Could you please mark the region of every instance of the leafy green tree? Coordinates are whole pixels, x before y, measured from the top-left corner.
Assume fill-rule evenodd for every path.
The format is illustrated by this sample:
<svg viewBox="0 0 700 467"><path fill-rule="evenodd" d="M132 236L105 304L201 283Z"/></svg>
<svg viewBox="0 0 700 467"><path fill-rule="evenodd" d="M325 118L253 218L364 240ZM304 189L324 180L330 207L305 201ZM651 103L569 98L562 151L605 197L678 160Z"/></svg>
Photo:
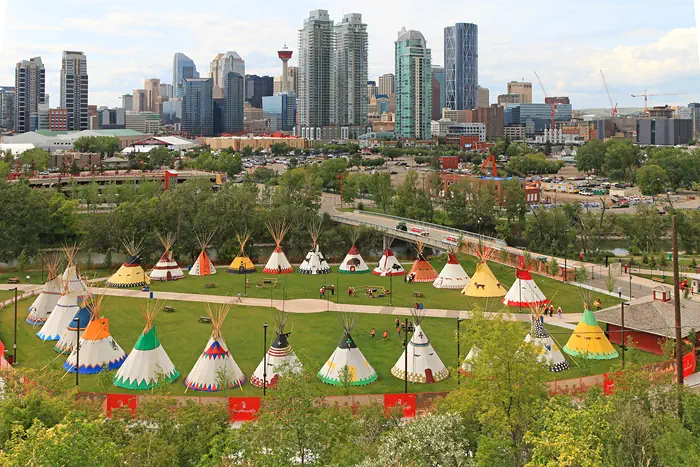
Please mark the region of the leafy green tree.
<svg viewBox="0 0 700 467"><path fill-rule="evenodd" d="M48 162L50 156L48 152L39 148L35 148L24 151L20 156L21 164L32 166L34 170L46 170Z"/></svg>
<svg viewBox="0 0 700 467"><path fill-rule="evenodd" d="M575 157L577 170L587 173L593 172L599 175L603 175L604 171L607 148L605 142L598 140L591 140L579 148Z"/></svg>
<svg viewBox="0 0 700 467"><path fill-rule="evenodd" d="M512 156L506 165L506 169L511 172L520 175L547 174L553 174L558 172L563 166L563 162L559 161L551 161L547 160L544 154L538 153L533 154L528 154L521 156Z"/></svg>
<svg viewBox="0 0 700 467"><path fill-rule="evenodd" d="M636 177L636 181L643 195L650 196L665 192L669 181L668 176L665 170L659 166L654 164L646 164L637 171Z"/></svg>
<svg viewBox="0 0 700 467"><path fill-rule="evenodd" d="M11 166L6 162L2 161L0 161L0 184L5 182L12 170Z"/></svg>
<svg viewBox="0 0 700 467"><path fill-rule="evenodd" d="M380 207L384 213L388 212L394 192L394 189L391 183L391 178L390 174L377 172L369 177L367 186L370 194L378 207Z"/></svg>
<svg viewBox="0 0 700 467"><path fill-rule="evenodd" d="M640 151L639 147L635 146L631 140L617 140L613 139L606 142L606 157L604 170L609 177L620 180L623 179L632 180L634 169L640 165Z"/></svg>
<svg viewBox="0 0 700 467"><path fill-rule="evenodd" d="M158 147L160 148L155 148L148 152L149 166L155 169L163 167L169 168L171 166L173 158L171 152L167 148L163 147Z"/></svg>

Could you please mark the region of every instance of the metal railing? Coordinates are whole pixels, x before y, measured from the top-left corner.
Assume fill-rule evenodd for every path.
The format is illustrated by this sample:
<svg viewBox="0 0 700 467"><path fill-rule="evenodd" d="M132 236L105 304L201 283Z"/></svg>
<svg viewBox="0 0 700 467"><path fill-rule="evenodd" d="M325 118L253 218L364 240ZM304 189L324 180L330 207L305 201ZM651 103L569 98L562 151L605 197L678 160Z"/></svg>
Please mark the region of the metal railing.
<svg viewBox="0 0 700 467"><path fill-rule="evenodd" d="M441 239L436 239L429 237L422 236L416 233L399 230L369 222L335 215L329 215L330 219L335 222L368 227L391 235L398 238L402 238L414 241L420 241L428 245L443 248L445 248L445 244L441 242Z"/></svg>

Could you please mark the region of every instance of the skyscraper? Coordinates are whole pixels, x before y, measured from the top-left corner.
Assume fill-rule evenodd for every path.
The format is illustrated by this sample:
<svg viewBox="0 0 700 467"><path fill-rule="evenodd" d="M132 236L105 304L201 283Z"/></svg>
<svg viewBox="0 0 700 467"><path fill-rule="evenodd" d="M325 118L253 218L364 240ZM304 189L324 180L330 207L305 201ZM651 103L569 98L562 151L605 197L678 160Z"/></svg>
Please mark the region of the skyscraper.
<svg viewBox="0 0 700 467"><path fill-rule="evenodd" d="M229 133L233 133L242 132L244 128L244 121L243 110L245 98L244 99L245 78L237 72L230 71L225 75L224 86L224 99L225 103L224 112L224 132Z"/></svg>
<svg viewBox="0 0 700 467"><path fill-rule="evenodd" d="M532 82L524 82L510 81L507 85L508 94L520 94L520 103L525 104L532 104Z"/></svg>
<svg viewBox="0 0 700 467"><path fill-rule="evenodd" d="M485 108L489 107L490 103L489 90L490 89L479 86L478 89L478 97L477 108Z"/></svg>
<svg viewBox="0 0 700 467"><path fill-rule="evenodd" d="M36 57L16 63L15 73L14 125L14 129L18 133L30 131L31 125L31 115L38 113L38 107L40 103L44 103L45 97L45 71L44 66L40 57Z"/></svg>
<svg viewBox="0 0 700 467"><path fill-rule="evenodd" d="M62 61L60 99L60 107L68 110L69 122L68 126L70 130L87 130L89 127L88 116L88 84L87 61L86 57L83 52L77 51L64 51Z"/></svg>
<svg viewBox="0 0 700 467"><path fill-rule="evenodd" d="M266 96L272 96L274 89L274 78L269 76L245 75L245 100L251 104L254 108L262 108L262 98Z"/></svg>
<svg viewBox="0 0 700 467"><path fill-rule="evenodd" d="M443 108L445 108L445 95L446 91L445 76L445 71L444 67L440 66L432 66L432 75L437 81L439 85L439 95L433 94L433 108L437 107L439 110L439 114L441 114ZM440 117L436 118L439 120Z"/></svg>
<svg viewBox="0 0 700 467"><path fill-rule="evenodd" d="M146 108L145 110L153 112L161 113L160 86L160 79L154 79L146 79L145 81L144 88L146 92Z"/></svg>
<svg viewBox="0 0 700 467"><path fill-rule="evenodd" d="M395 130L397 138L430 139L431 133L431 107L432 103L431 76L431 50L427 48L425 38L420 32L403 28L399 33L395 46L395 70L396 82L395 86L396 104Z"/></svg>
<svg viewBox="0 0 700 467"><path fill-rule="evenodd" d="M478 26L470 23L458 23L444 29L444 64L446 76L445 107L455 110L468 110L476 108L478 104Z"/></svg>
<svg viewBox="0 0 700 467"><path fill-rule="evenodd" d="M391 73L386 73L378 78L378 94L389 95L394 94L395 90L395 75Z"/></svg>
<svg viewBox="0 0 700 467"><path fill-rule="evenodd" d="M213 100L212 96L213 86L213 80L210 78L185 78L183 83L182 116L182 131L193 137L198 136L213 136Z"/></svg>
<svg viewBox="0 0 700 467"><path fill-rule="evenodd" d="M132 97L132 111L139 112L148 111L148 96L147 98L148 92L144 89L134 89Z"/></svg>
<svg viewBox="0 0 700 467"><path fill-rule="evenodd" d="M334 100L332 96L332 63L334 47L334 35L333 24L326 10L313 10L304 21L304 26L299 32L298 98L297 103L300 130L299 135L311 139L322 139L321 127L330 125L332 121L331 117Z"/></svg>
<svg viewBox="0 0 700 467"><path fill-rule="evenodd" d="M122 101L122 107L125 111L129 111L133 110L133 95L131 94L124 94L121 99Z"/></svg>
<svg viewBox="0 0 700 467"><path fill-rule="evenodd" d="M289 73L288 61L292 58L293 52L285 46L277 52L282 64L282 73L278 81L279 90L276 91L273 96L265 96L262 98L263 108L263 116L269 123L271 132L277 131L292 132L296 124L296 94L293 85L289 85L292 81L291 77Z"/></svg>
<svg viewBox="0 0 700 467"><path fill-rule="evenodd" d="M11 86L0 86L0 128L12 130L14 127L14 116L15 88Z"/></svg>
<svg viewBox="0 0 700 467"><path fill-rule="evenodd" d="M367 109L369 98L367 94L368 74L368 42L367 25L363 23L361 14L352 13L344 15L341 22L335 26L335 47L332 71L333 77L331 100L335 102L331 119L333 123L342 127L359 126L362 130L351 132L363 134L367 124ZM354 134L350 137L356 137L360 134ZM343 140L349 136L342 135Z"/></svg>
<svg viewBox="0 0 700 467"><path fill-rule="evenodd" d="M182 97L184 92L184 79L191 78L199 78L200 76L193 61L183 53L175 53L173 60L173 84L175 95L175 97Z"/></svg>

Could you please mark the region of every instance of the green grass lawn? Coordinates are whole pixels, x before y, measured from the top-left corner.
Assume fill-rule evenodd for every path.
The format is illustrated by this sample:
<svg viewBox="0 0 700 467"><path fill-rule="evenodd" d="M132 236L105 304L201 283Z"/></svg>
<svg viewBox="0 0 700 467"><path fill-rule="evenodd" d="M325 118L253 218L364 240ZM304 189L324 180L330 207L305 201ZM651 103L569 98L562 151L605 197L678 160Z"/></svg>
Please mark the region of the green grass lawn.
<svg viewBox="0 0 700 467"><path fill-rule="evenodd" d="M16 271L12 272L4 272L0 273L0 283L4 284L7 283L8 278L15 277L19 277L22 283L41 284L45 282L47 277L47 271L43 269L43 276L41 269L35 269L33 268L22 273ZM80 274L89 278L89 279L105 277L109 276L112 273L106 269L89 269L91 270L81 269ZM29 282L26 282L26 277L27 275L31 276Z"/></svg>
<svg viewBox="0 0 700 467"><path fill-rule="evenodd" d="M282 299L286 289L286 299L319 298L319 289L324 285L328 286L332 284L336 286L336 296L326 295L326 299L335 302L363 305L390 306L389 297L369 299L365 296L363 286L380 286L393 291L391 302L393 306L413 307L416 301L422 302L426 308L439 309L466 310L476 307L483 309L487 306L490 311L503 311L505 307L501 303L500 298L488 299L475 299L462 296L459 290L436 289L429 283L405 283L402 276L392 278L376 276L370 273L355 275L333 272L329 274L312 276L300 274L296 272L277 277L259 272L247 275L248 281L247 296L257 298L267 298ZM239 292L244 293L243 276L226 272L226 266L222 265L213 276L198 277L186 275L185 279L168 283L154 282L151 287L153 291L161 291L235 296ZM579 313L584 310L576 287L559 281L533 274L533 278L546 296L552 298L556 294L553 303L555 307L561 306L564 313ZM498 263L489 263L490 268L503 285L509 288L515 280L515 269ZM467 273L472 276L476 268L476 257L459 253L459 258ZM271 289L268 285L262 289L254 287L263 278L278 277L279 287ZM619 303L617 298L601 294L603 308ZM435 258L430 261L436 270L440 272L446 261ZM349 286L356 287L357 297L349 297L347 291ZM408 271L412 265L412 261L403 261L402 265ZM421 292L424 298L413 298L413 292ZM217 288L204 288L205 284L216 283ZM518 308L511 308L511 312L518 312ZM337 272L337 266L333 265L332 270ZM262 266L258 266L258 271L262 270ZM530 311L523 309L526 314ZM373 263L368 265L374 267Z"/></svg>
<svg viewBox="0 0 700 467"><path fill-rule="evenodd" d="M0 290L0 302L2 302L9 299L14 297L14 291L12 291ZM21 295L21 292L18 293Z"/></svg>
<svg viewBox="0 0 700 467"><path fill-rule="evenodd" d="M173 395L185 394L183 381L201 353L211 332L211 325L198 323L197 318L205 313L203 304L184 302L169 302L177 310L173 313L160 313L156 319L159 339L182 376L168 388ZM399 338L394 330L394 315L358 314L358 321L353 336L359 347L379 376L378 382L369 386L353 388L352 394L403 392L404 382L391 376L390 370L402 353L403 336ZM234 306L223 328L223 334L230 350L244 373L249 379L274 336L273 327L268 327L268 342L263 343L263 322L273 325L275 312L267 308ZM290 341L304 366L315 375L336 347L342 332L334 313L291 314L286 331L292 331ZM110 318L110 330L115 339L126 352L130 352L144 325L140 309L141 299L107 297L104 315ZM42 342L35 336L36 330L24 322L30 300L21 301L18 328L18 352L20 365L35 368L50 367L59 370L66 357L60 356L52 350L54 343ZM436 351L447 366L453 369L457 366L457 357L454 319L426 318L423 325ZM549 374L551 380L572 378L586 374L602 373L617 364L618 360L606 361L594 361L582 368L573 363L567 372ZM104 378L99 375L80 375L80 390L90 392L139 392L120 389L104 384ZM13 339L13 312L10 308L0 311L0 338L11 351ZM421 385L409 385L409 390L423 392L450 390L456 386L456 379L451 377L441 383ZM562 347L572 331L547 325L550 332ZM243 395L259 395L262 391L247 383L243 388ZM651 354L643 354L639 358L657 361L661 359ZM342 388L328 387L330 394L342 394ZM380 336L384 330L389 331L389 338L384 342ZM377 338L369 337L373 326L377 332ZM470 350L462 346L462 358ZM523 322L523 338L527 331L527 325ZM241 390L233 390L230 395L241 394ZM193 395L211 395L189 391ZM319 393L324 385L318 381ZM64 378L75 378L70 374Z"/></svg>

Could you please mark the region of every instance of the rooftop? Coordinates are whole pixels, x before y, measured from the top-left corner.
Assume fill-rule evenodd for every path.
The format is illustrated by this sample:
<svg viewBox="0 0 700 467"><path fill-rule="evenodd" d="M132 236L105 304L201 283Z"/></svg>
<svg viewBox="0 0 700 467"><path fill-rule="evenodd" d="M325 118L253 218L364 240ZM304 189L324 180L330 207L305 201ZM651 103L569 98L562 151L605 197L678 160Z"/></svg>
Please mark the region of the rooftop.
<svg viewBox="0 0 700 467"><path fill-rule="evenodd" d="M625 307L625 329L640 331L663 337L675 336L675 314L673 301L649 300L647 301L634 303ZM681 300L682 327L681 332L682 337L687 337L691 330L700 330L700 304L690 300ZM596 319L600 322L621 326L621 310L618 305L595 313Z"/></svg>

